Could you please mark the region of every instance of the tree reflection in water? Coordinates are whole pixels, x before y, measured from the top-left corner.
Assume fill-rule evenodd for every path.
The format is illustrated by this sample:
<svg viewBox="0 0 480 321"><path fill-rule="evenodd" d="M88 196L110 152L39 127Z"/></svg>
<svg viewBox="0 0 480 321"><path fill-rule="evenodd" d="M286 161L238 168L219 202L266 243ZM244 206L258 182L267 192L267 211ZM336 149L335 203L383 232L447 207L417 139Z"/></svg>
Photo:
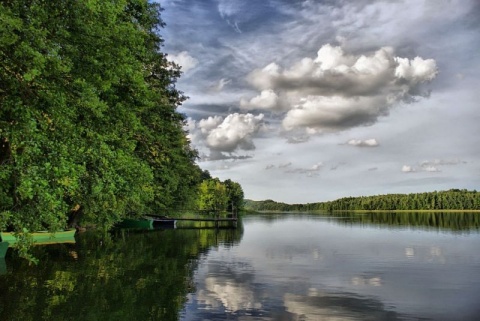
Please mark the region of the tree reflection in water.
<svg viewBox="0 0 480 321"><path fill-rule="evenodd" d="M36 266L30 265L24 260L9 252L0 280L0 320L14 320L178 320L188 293L194 291L193 275L198 259L212 247L220 245L231 246L240 241L243 232L241 227L235 229L220 229L156 230L146 231L120 230L112 234L100 235L90 232L77 235L77 244L59 244L51 246L35 248L35 254L41 262Z"/></svg>

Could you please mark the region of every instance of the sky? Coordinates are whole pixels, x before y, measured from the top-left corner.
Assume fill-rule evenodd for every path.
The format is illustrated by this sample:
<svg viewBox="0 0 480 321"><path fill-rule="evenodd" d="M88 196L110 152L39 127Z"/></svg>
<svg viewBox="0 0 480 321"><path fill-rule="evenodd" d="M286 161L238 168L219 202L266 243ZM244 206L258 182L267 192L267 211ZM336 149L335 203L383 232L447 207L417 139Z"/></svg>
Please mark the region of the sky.
<svg viewBox="0 0 480 321"><path fill-rule="evenodd" d="M180 65L183 73L175 86L190 98L177 110L186 115L188 136L200 155L199 166L221 180L230 179L241 184L246 198L256 200L270 199L288 203L302 203L334 200L342 197L447 190L453 188L480 189L480 0L355 0L158 0L163 8L162 18L167 25L160 32L165 41L163 49L170 60Z"/></svg>

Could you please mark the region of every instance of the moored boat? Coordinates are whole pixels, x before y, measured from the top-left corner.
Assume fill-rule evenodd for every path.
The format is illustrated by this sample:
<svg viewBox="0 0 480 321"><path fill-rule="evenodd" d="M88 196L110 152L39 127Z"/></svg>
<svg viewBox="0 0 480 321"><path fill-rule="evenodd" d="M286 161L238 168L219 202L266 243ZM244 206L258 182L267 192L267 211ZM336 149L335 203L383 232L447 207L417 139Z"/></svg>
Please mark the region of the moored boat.
<svg viewBox="0 0 480 321"><path fill-rule="evenodd" d="M46 231L33 232L31 235L33 239L34 244L39 245L43 244L66 243L75 243L75 239L74 236L76 231L77 230L73 229L68 230L60 231L53 233ZM12 232L0 232L0 236L2 243L6 242L8 245L12 245L18 242L16 235Z"/></svg>
<svg viewBox="0 0 480 321"><path fill-rule="evenodd" d="M118 222L117 227L122 228L130 228L149 229L153 229L153 220L151 219L145 218L141 218L137 219L127 218L128 219L123 219L119 224Z"/></svg>
<svg viewBox="0 0 480 321"><path fill-rule="evenodd" d="M0 259L6 258L5 257L6 253L8 249L9 243L7 242L0 242Z"/></svg>

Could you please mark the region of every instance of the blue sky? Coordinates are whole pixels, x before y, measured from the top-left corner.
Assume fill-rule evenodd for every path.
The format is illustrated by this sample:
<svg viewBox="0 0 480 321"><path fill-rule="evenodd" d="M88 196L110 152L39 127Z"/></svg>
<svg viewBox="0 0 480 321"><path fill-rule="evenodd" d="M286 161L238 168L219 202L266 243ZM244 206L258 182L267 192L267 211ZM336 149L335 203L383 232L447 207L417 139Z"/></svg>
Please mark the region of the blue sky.
<svg viewBox="0 0 480 321"><path fill-rule="evenodd" d="M247 199L270 199L292 203L323 201L349 196L419 192L455 188L480 189L480 148L478 143L480 115L480 2L473 0L324 1L250 0L160 0L166 26L161 32L165 42L164 49L170 59L181 65L183 74L176 86L190 98L178 110L187 115L190 140L201 156L199 165L221 179L229 178L242 184Z"/></svg>

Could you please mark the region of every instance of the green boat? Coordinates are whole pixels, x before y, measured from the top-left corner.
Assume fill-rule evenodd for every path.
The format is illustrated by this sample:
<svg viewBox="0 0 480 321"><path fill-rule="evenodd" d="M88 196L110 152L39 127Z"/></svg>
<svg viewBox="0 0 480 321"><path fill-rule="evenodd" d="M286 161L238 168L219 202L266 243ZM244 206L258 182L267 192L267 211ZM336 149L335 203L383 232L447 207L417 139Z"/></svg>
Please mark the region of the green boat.
<svg viewBox="0 0 480 321"><path fill-rule="evenodd" d="M153 229L153 219L142 218L138 219L132 219L128 218L123 220L119 223L118 222L117 227L122 228L128 228L147 229Z"/></svg>
<svg viewBox="0 0 480 321"><path fill-rule="evenodd" d="M34 244L39 245L45 244L64 243L75 243L75 239L74 237L76 230L72 229L70 230L60 231L53 233L46 231L42 231L31 233L31 235L33 238ZM13 232L0 232L0 236L2 243L6 242L10 245L17 243L17 238Z"/></svg>
<svg viewBox="0 0 480 321"><path fill-rule="evenodd" d="M0 275L3 275L7 273L7 268L5 258L0 257Z"/></svg>
<svg viewBox="0 0 480 321"><path fill-rule="evenodd" d="M9 245L9 243L7 242L0 242L0 260L4 258L5 258L5 256L7 252Z"/></svg>

